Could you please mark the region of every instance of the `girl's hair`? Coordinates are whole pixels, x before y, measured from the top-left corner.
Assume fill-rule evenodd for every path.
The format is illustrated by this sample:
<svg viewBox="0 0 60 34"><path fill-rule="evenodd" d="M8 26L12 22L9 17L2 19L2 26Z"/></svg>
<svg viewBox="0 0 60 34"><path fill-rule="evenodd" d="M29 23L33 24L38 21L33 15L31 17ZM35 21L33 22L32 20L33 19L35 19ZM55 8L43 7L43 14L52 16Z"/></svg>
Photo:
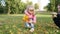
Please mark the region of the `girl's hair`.
<svg viewBox="0 0 60 34"><path fill-rule="evenodd" d="M28 5L25 11L24 10L25 14L30 14L29 10L31 7L34 11L34 7L32 5ZM35 12L34 13L35 15Z"/></svg>
<svg viewBox="0 0 60 34"><path fill-rule="evenodd" d="M33 9L35 8L31 5L28 5L26 9L27 10L29 10L29 8L33 8Z"/></svg>

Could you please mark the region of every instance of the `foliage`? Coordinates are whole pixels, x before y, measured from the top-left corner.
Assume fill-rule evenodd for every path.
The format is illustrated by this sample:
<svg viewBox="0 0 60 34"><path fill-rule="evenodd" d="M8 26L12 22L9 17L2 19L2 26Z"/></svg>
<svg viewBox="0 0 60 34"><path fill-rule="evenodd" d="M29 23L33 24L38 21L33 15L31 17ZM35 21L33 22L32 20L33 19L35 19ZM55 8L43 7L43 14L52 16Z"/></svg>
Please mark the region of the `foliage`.
<svg viewBox="0 0 60 34"><path fill-rule="evenodd" d="M43 8L46 9L48 11L52 11L51 4L52 3L48 3L48 5Z"/></svg>
<svg viewBox="0 0 60 34"><path fill-rule="evenodd" d="M55 0L55 11L58 11L58 7L57 9L58 4L60 4L60 0Z"/></svg>
<svg viewBox="0 0 60 34"><path fill-rule="evenodd" d="M26 4L22 2L20 1L22 0L9 0L11 1L7 1L8 11L9 15L11 13L16 14L23 13L26 7ZM9 2L10 2L10 3L9 4Z"/></svg>
<svg viewBox="0 0 60 34"><path fill-rule="evenodd" d="M58 11L57 7L59 3L60 5L60 0L50 0L50 3L44 8L47 9L49 11L53 11L57 12Z"/></svg>
<svg viewBox="0 0 60 34"><path fill-rule="evenodd" d="M24 13L24 11L27 5L26 3L21 2L21 0L5 0L5 4L7 5L5 7L0 7L0 8L4 8L2 9L3 12L2 12L4 14L4 11L6 14L20 14L20 13ZM1 3L0 4L1 4ZM1 5L0 5L1 6ZM0 13L1 13L1 12Z"/></svg>
<svg viewBox="0 0 60 34"><path fill-rule="evenodd" d="M38 9L39 7L39 6L36 2L34 5L35 9Z"/></svg>
<svg viewBox="0 0 60 34"><path fill-rule="evenodd" d="M50 4L49 2L47 6L45 6L45 9L47 9L47 11L53 11L51 12L55 11L55 0L50 0Z"/></svg>

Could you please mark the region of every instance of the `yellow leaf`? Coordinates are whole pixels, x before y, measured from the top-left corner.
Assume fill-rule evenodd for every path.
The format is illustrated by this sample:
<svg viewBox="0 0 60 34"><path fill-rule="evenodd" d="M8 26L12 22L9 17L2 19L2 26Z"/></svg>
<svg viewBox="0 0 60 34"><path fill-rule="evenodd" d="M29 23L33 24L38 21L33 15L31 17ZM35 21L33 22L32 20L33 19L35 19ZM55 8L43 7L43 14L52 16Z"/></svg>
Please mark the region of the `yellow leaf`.
<svg viewBox="0 0 60 34"><path fill-rule="evenodd" d="M17 33L18 34L20 34L19 30Z"/></svg>
<svg viewBox="0 0 60 34"><path fill-rule="evenodd" d="M12 32L11 34L13 34Z"/></svg>
<svg viewBox="0 0 60 34"><path fill-rule="evenodd" d="M11 33L13 31L10 30L9 32Z"/></svg>
<svg viewBox="0 0 60 34"><path fill-rule="evenodd" d="M14 24L13 27L16 27Z"/></svg>

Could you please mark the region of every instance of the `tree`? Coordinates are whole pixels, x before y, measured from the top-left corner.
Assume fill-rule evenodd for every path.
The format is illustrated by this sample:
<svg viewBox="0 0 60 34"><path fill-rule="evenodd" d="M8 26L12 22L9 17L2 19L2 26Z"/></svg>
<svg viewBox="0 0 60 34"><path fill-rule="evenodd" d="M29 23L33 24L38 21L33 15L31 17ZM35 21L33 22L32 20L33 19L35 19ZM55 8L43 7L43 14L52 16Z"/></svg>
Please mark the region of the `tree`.
<svg viewBox="0 0 60 34"><path fill-rule="evenodd" d="M57 9L58 4L60 4L60 0L55 0L55 11L58 11L58 7Z"/></svg>
<svg viewBox="0 0 60 34"><path fill-rule="evenodd" d="M6 8L5 0L0 0L0 14L4 13L5 15L6 11L5 12Z"/></svg>
<svg viewBox="0 0 60 34"><path fill-rule="evenodd" d="M12 0L6 0L6 2L7 14L10 14L11 10L10 7L11 9L11 4Z"/></svg>
<svg viewBox="0 0 60 34"><path fill-rule="evenodd" d="M57 8L58 4L60 4L60 0L50 0L50 2L51 6L50 6L52 10L53 11L57 12L58 11Z"/></svg>
<svg viewBox="0 0 60 34"><path fill-rule="evenodd" d="M8 12L6 13L11 14L18 14L23 13L24 9L25 11L26 5L26 4L22 2L20 1L22 0L6 0L6 4L7 6L6 7Z"/></svg>
<svg viewBox="0 0 60 34"><path fill-rule="evenodd" d="M33 4L32 1L26 0L27 4L26 2L27 5L32 5Z"/></svg>
<svg viewBox="0 0 60 34"><path fill-rule="evenodd" d="M49 2L48 5L46 7L48 11L53 11L51 12L55 11L56 6L55 5L56 1L55 3L55 0L50 0L50 4Z"/></svg>
<svg viewBox="0 0 60 34"><path fill-rule="evenodd" d="M48 3L48 5L43 8L46 9L48 11L52 11L51 4L52 3Z"/></svg>
<svg viewBox="0 0 60 34"><path fill-rule="evenodd" d="M36 9L40 8L39 7L39 6L36 2L34 5L35 10Z"/></svg>
<svg viewBox="0 0 60 34"><path fill-rule="evenodd" d="M6 7L1 7L1 5L0 5L0 10L2 10L0 12L2 11L3 14L3 12L7 14L20 14L20 13L24 13L24 11L26 8L27 5L32 5L33 3L32 2L23 3L23 2L21 2L21 0L5 0L5 3L6 3ZM3 11L3 9L5 10ZM5 8L5 9L4 8Z"/></svg>
<svg viewBox="0 0 60 34"><path fill-rule="evenodd" d="M52 11L55 11L55 0L50 0Z"/></svg>

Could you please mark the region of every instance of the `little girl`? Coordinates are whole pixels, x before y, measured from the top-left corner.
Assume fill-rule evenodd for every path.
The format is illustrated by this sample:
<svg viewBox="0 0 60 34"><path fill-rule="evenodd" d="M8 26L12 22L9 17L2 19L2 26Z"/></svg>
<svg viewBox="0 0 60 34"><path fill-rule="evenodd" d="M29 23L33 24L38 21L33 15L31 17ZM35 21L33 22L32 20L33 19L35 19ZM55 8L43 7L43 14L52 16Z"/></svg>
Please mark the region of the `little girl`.
<svg viewBox="0 0 60 34"><path fill-rule="evenodd" d="M32 29L29 30L32 32L34 31L34 25L36 22L36 18L34 10L34 7L32 6L28 6L26 10L25 11L25 15L23 19L25 22L25 26Z"/></svg>

